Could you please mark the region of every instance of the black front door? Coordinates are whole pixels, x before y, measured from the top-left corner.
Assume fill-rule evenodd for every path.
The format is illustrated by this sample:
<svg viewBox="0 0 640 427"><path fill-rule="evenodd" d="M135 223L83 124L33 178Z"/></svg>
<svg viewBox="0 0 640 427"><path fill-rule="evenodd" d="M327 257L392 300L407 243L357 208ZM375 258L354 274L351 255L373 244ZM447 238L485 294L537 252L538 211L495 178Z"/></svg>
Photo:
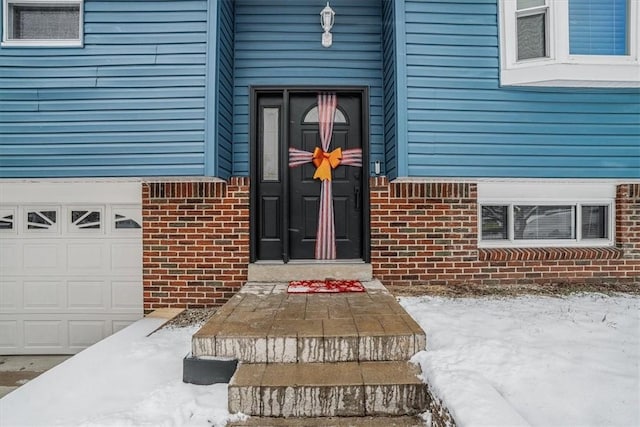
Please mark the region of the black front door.
<svg viewBox="0 0 640 427"><path fill-rule="evenodd" d="M258 184L254 189L252 210L253 214L254 260L297 260L314 259L320 200L321 181L313 178L316 169L312 162L296 167L289 167L288 148L292 147L310 152L321 145L318 125L317 92L295 92L256 94L255 143L252 181ZM366 213L363 209L363 178L365 171L360 167L340 165L331 171L337 259L365 259L363 244L363 219ZM330 150L363 148L362 93L337 92L338 102Z"/></svg>

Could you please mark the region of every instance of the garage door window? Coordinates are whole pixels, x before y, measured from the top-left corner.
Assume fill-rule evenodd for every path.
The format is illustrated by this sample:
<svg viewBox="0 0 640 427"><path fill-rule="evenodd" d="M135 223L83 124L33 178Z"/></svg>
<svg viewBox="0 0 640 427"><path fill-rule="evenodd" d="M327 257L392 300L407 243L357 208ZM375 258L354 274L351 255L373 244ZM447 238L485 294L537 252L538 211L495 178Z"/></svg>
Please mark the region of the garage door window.
<svg viewBox="0 0 640 427"><path fill-rule="evenodd" d="M27 230L33 230L48 231L53 232L57 231L57 227L58 211L55 209L37 209L32 210L27 210Z"/></svg>
<svg viewBox="0 0 640 427"><path fill-rule="evenodd" d="M119 230L130 230L141 229L141 217L139 217L139 210L131 208L119 207L114 209L114 229Z"/></svg>
<svg viewBox="0 0 640 427"><path fill-rule="evenodd" d="M0 212L0 231L11 231L15 229L15 211L8 209L2 209Z"/></svg>
<svg viewBox="0 0 640 427"><path fill-rule="evenodd" d="M102 214L101 210L91 209L72 209L71 212L70 220L73 230L79 230L77 231L88 230L100 230L102 227Z"/></svg>

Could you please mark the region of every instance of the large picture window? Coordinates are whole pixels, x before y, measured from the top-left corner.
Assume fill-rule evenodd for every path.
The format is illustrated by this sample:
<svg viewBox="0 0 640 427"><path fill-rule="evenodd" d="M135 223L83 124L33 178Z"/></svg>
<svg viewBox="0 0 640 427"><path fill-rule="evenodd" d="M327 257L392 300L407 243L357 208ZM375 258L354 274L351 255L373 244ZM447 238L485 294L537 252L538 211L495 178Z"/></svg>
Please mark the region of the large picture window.
<svg viewBox="0 0 640 427"><path fill-rule="evenodd" d="M83 0L75 0L54 1L49 0L3 0L3 23L2 46L82 46L83 38Z"/></svg>

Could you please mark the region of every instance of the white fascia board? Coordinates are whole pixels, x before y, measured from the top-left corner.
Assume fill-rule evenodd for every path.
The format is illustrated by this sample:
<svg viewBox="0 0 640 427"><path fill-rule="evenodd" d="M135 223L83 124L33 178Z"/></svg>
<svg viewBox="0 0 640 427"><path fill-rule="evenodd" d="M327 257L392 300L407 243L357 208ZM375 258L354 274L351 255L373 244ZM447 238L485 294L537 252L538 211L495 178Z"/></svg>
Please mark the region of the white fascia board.
<svg viewBox="0 0 640 427"><path fill-rule="evenodd" d="M0 205L13 204L48 203L63 204L84 203L107 204L141 204L141 182L0 182Z"/></svg>

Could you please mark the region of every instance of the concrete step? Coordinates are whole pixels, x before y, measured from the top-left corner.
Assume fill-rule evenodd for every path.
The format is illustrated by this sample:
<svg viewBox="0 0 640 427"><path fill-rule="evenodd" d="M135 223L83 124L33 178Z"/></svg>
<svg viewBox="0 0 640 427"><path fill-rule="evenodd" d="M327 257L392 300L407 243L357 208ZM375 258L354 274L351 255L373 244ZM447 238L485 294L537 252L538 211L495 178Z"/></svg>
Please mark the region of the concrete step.
<svg viewBox="0 0 640 427"><path fill-rule="evenodd" d="M243 421L228 422L227 427L330 427L425 427L424 420L416 416L400 416L394 417L390 416L366 417L326 417L302 418L254 417L255 416Z"/></svg>
<svg viewBox="0 0 640 427"><path fill-rule="evenodd" d="M288 263L263 261L249 264L248 271L248 282L280 282L296 280L323 279L329 278L338 279L348 279L364 281L368 281L372 280L372 265L359 260L347 261L322 261L311 260L307 261L293 261Z"/></svg>
<svg viewBox="0 0 640 427"><path fill-rule="evenodd" d="M412 319L389 293L370 291L366 293L293 295L280 292L273 292L264 294L240 293L235 296L224 306L192 337L192 354L196 357L209 356L238 358L241 362L255 363L315 363L328 362L409 360L416 352L426 349L426 337L419 325Z"/></svg>
<svg viewBox="0 0 640 427"><path fill-rule="evenodd" d="M395 361L397 362L348 362L313 364L241 364L228 385L229 412L241 412L248 415L266 417L333 417L340 416L349 417L415 415L425 411L428 404L428 396L426 386L418 378L419 369L412 363Z"/></svg>

